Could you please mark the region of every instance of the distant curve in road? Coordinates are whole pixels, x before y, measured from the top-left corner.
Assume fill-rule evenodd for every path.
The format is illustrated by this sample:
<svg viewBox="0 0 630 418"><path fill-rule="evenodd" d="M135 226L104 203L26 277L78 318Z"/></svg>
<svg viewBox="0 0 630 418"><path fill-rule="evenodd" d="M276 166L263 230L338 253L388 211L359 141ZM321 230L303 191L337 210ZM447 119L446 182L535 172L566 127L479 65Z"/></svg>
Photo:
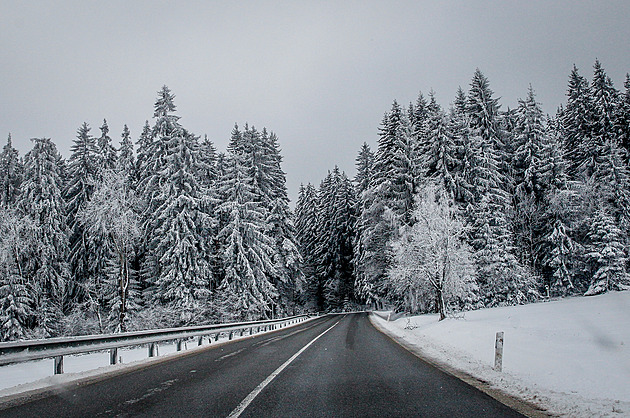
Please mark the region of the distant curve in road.
<svg viewBox="0 0 630 418"><path fill-rule="evenodd" d="M416 417L514 417L522 415L460 380L443 372L424 362L375 329L365 313L330 315L267 334L263 334L160 361L141 368L85 384L71 384L42 398L0 411L0 416L39 417L115 417L138 416L143 417L178 416L225 417L229 416L254 417L373 417L393 416Z"/></svg>

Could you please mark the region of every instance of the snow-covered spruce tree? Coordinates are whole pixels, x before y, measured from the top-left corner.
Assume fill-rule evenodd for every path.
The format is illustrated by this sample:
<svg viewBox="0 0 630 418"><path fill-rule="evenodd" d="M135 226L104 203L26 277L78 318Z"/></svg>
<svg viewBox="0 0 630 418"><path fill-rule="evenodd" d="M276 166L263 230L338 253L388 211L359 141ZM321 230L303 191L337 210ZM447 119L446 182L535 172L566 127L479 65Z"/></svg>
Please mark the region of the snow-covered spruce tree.
<svg viewBox="0 0 630 418"><path fill-rule="evenodd" d="M85 285L88 297L94 300L104 299L107 314L108 326L104 327L115 332L123 332L127 330L129 313L137 308L138 290L131 264L134 255L135 245L140 235L140 219L134 210L137 205L135 195L129 186L127 173L123 170L119 171L104 170L102 174L102 180L97 186L91 200L80 210L77 216L79 222L86 232L90 243L97 243L104 247L106 271L104 284L89 279Z"/></svg>
<svg viewBox="0 0 630 418"><path fill-rule="evenodd" d="M549 287L550 295L555 295L564 296L571 293L574 288L572 280L572 275L570 270L575 246L572 239L568 235L564 222L560 219L556 218L550 227L550 233L544 239L547 245L545 246L549 251L545 256L543 261L551 271L551 279Z"/></svg>
<svg viewBox="0 0 630 418"><path fill-rule="evenodd" d="M171 307L179 313L180 323L185 324L192 322L199 313L208 296L208 286L211 272L209 262L210 249L203 233L210 221L204 206L205 200L205 190L197 175L200 161L198 138L183 129L174 132L167 138L163 137L159 140L167 140L166 169L157 175L164 176L157 182L158 186L156 200L161 202L154 214L155 230L150 243L157 257L159 273L154 283L155 290L154 299Z"/></svg>
<svg viewBox="0 0 630 418"><path fill-rule="evenodd" d="M456 167L453 176L455 201L464 209L465 213L471 213L470 208L478 197L479 193L475 186L475 169L480 147L480 138L474 135L470 126L471 119L466 112L466 95L460 87L450 112L449 119L449 130L452 134L455 151L455 156L454 160Z"/></svg>
<svg viewBox="0 0 630 418"><path fill-rule="evenodd" d="M474 74L471 82L466 104L466 111L470 119L470 126L474 134L480 137L482 143L482 147L488 147L496 153L498 173L502 175L500 180L502 189L509 191L511 184L510 172L512 157L509 152L511 147L505 140L505 132L502 126L500 107L498 99L493 97L494 92L490 88L488 80L478 68Z"/></svg>
<svg viewBox="0 0 630 418"><path fill-rule="evenodd" d="M109 128L106 120L104 119L101 128L100 126L101 136L97 140L98 163L101 170L112 170L116 168L117 153L115 148L112 144L112 140L109 136Z"/></svg>
<svg viewBox="0 0 630 418"><path fill-rule="evenodd" d="M620 227L626 231L630 230L630 175L626 161L625 149L621 145L619 139L620 135L615 129L614 124L618 101L618 93L598 61L596 61L594 67L594 75L591 87L593 101L594 117L593 132L596 149L593 175L599 186L603 204L611 208L611 213Z"/></svg>
<svg viewBox="0 0 630 418"><path fill-rule="evenodd" d="M8 341L28 338L35 316L36 295L33 284L26 275L27 256L37 250L37 243L35 237L34 222L27 216L20 216L15 209L9 209L1 208L0 213L0 341Z"/></svg>
<svg viewBox="0 0 630 418"><path fill-rule="evenodd" d="M596 149L593 136L594 114L591 91L588 81L580 75L575 64L570 75L567 94L568 98L566 106L562 115L562 123L565 136L565 154L568 164L568 173L571 179L581 179L591 176L594 170Z"/></svg>
<svg viewBox="0 0 630 418"><path fill-rule="evenodd" d="M158 96L154 105L154 114L155 122L149 133L145 127L138 142L138 150L137 167L138 183L136 187L139 199L139 205L142 222L142 238L139 249L141 286L144 290L143 294L148 303L156 300L153 292L156 288L151 286L160 274L159 257L156 251L158 221L155 215L158 209L165 203L162 189L168 185L169 177L167 170L168 163L167 158L170 140L181 133L183 128L178 122L180 117L174 114L176 107L174 103L174 96L166 85L158 92Z"/></svg>
<svg viewBox="0 0 630 418"><path fill-rule="evenodd" d="M34 233L38 244L36 249L24 259L28 260L24 268L24 274L33 285L37 296L34 307L37 314L36 324L41 330L41 336L54 336L62 332L59 328L66 286L70 276L67 262L69 250L66 222L65 204L62 197L62 182L60 162L61 158L54 143L48 138L33 139L34 148L24 158L25 170L21 194L17 205L20 213L29 217L33 223Z"/></svg>
<svg viewBox="0 0 630 418"><path fill-rule="evenodd" d="M416 221L411 227L406 227L400 238L393 243L394 253L394 261L388 272L389 287L391 291L401 293L406 309L414 313L433 308L440 316L440 320L446 319L447 310L464 305L469 306L475 286L474 277L474 268L471 258L471 251L465 240L465 228L457 213L454 202L442 185L436 186L430 183L418 194L414 214Z"/></svg>
<svg viewBox="0 0 630 418"><path fill-rule="evenodd" d="M531 272L526 271L515 258L510 227L511 208L510 193L512 181L507 175L510 171L508 162L513 157L506 153L500 121L498 100L493 98L488 81L482 73L477 69L471 83L471 88L467 97L466 111L470 121L470 128L476 144L470 162L470 179L473 196L473 204L467 207L467 217L471 230L469 242L473 248L478 277L478 281L483 303L490 306L502 304L522 303L535 294L536 285L535 280L530 277Z"/></svg>
<svg viewBox="0 0 630 418"><path fill-rule="evenodd" d="M122 131L118 158L116 162L116 171L122 173L127 177L127 181L130 186L134 185L134 180L136 176L135 169L135 161L133 145L130 132L126 124L125 124Z"/></svg>
<svg viewBox="0 0 630 418"><path fill-rule="evenodd" d="M568 180L566 172L566 163L563 156L562 133L561 124L558 118L549 118L547 125L547 140L544 144L541 156L540 167L537 171L542 191L542 201L539 205L541 214L539 221L541 235L537 244L535 259L544 279L545 291L554 296L564 296L575 292L576 288L573 282L573 270L579 255L580 248L571 236L570 224L574 217L575 205L571 202L575 200L574 192L568 189Z"/></svg>
<svg viewBox="0 0 630 418"><path fill-rule="evenodd" d="M23 164L19 157L18 151L12 146L11 135L9 134L7 141L0 154L0 207L5 208L13 207L18 197L23 176Z"/></svg>
<svg viewBox="0 0 630 418"><path fill-rule="evenodd" d="M364 260L364 236L367 226L368 219L364 214L368 208L368 199L367 195L372 180L374 167L374 155L367 143L364 143L356 159L356 165L357 172L354 179L356 200L356 224L354 228L355 235L353 244L354 252L354 260L355 294L361 300L369 304L377 302L379 298L366 278L363 264L356 260Z"/></svg>
<svg viewBox="0 0 630 418"><path fill-rule="evenodd" d="M416 187L417 171L417 128L413 123L418 124L424 117L424 102L419 99L420 103L413 108L411 120L395 100L390 111L385 114L379 130L378 148L375 154L373 170L369 188L360 196L363 208L358 221L362 226L360 241L354 244L362 249L354 261L357 265L359 289L370 289L372 296L381 292L390 255L389 242L396 236L399 224L412 222L411 212L413 205L413 197Z"/></svg>
<svg viewBox="0 0 630 418"><path fill-rule="evenodd" d="M152 142L151 129L148 120L146 120L141 133L136 143L136 149L137 151L135 165L135 182L134 187L138 188L142 180L147 178L149 174L149 164L151 156L150 151Z"/></svg>
<svg viewBox="0 0 630 418"><path fill-rule="evenodd" d="M482 197L480 202L474 206L472 229L472 237L473 259L475 263L477 275L477 283L479 287L480 302L486 307L521 304L531 301L538 297L538 284L531 271L521 265L512 252L508 225L503 222L504 218L497 216L497 208L491 201L491 195L487 194Z"/></svg>
<svg viewBox="0 0 630 418"><path fill-rule="evenodd" d="M225 166L225 173L220 182L220 194L223 200L219 208L226 222L219 235L222 243L221 255L223 263L224 277L215 299L224 316L245 319L267 318L274 310L274 306L278 293L268 278L276 274L273 260L274 250L274 239L268 235L266 222L267 212L258 200L251 175L250 156L245 152L251 145L246 142L241 132L235 126L228 149L229 152Z"/></svg>
<svg viewBox="0 0 630 418"><path fill-rule="evenodd" d="M627 259L624 249L625 244L625 240L613 217L607 213L605 209L599 209L591 226L589 237L590 242L586 247L589 264L593 273L591 283L585 295L595 295L611 290L625 290L630 288L630 282L626 273L625 266Z"/></svg>
<svg viewBox="0 0 630 418"><path fill-rule="evenodd" d="M88 247L86 234L81 225L77 223L76 218L77 214L90 200L99 177L98 152L95 139L90 133L90 126L85 122L77 129L77 136L71 148L72 153L67 163L68 177L64 191L64 197L66 202L67 218L69 232L70 264L73 279L68 290L71 298L77 300L82 298L81 284L85 282L91 274L90 268L92 249Z"/></svg>
<svg viewBox="0 0 630 418"><path fill-rule="evenodd" d="M279 293L278 310L277 314L295 313L296 300L302 292L304 278L301 269L301 256L299 252L286 186L286 175L281 167L282 158L277 136L273 132L269 133L264 128L259 137L255 139L254 148L258 161L253 161L256 169L255 177L259 177L255 182L259 187L261 196L260 200L266 208L268 213L267 222L269 229L269 234L274 240L274 261L276 275L272 277L272 282Z"/></svg>
<svg viewBox="0 0 630 418"><path fill-rule="evenodd" d="M628 166L630 162L630 74L626 74L626 78L624 84L625 91L620 96L618 105L616 109L614 125L616 135L617 135L619 144L625 151L626 160L625 162Z"/></svg>
<svg viewBox="0 0 630 418"><path fill-rule="evenodd" d="M542 110L536 100L534 92L530 84L526 99L520 99L518 107L515 112L515 126L513 130L514 145L515 151L512 170L514 181L514 192L513 196L514 212L512 223L516 252L521 263L534 269L536 265L536 246L539 241L543 226L540 221L543 208L545 187L543 175L544 165L546 164L544 152L547 141L547 136L545 120Z"/></svg>
<svg viewBox="0 0 630 418"><path fill-rule="evenodd" d="M304 305L307 311L319 311L323 306L323 292L316 274L317 262L317 253L316 253L318 234L317 229L317 189L309 182L306 187L301 186L299 192L295 210L295 219L296 237L298 241L300 253L302 258L302 271L305 278L304 301Z"/></svg>
<svg viewBox="0 0 630 418"><path fill-rule="evenodd" d="M354 292L353 263L353 231L355 219L354 210L355 205L354 190L350 180L336 166L332 173L329 173L322 183L318 192L317 240L317 274L323 286L325 308L329 310L340 310L347 307L355 301Z"/></svg>
<svg viewBox="0 0 630 418"><path fill-rule="evenodd" d="M221 227L220 212L217 207L221 204L219 193L219 181L220 177L218 164L219 158L214 143L205 135L199 146L199 160L197 176L204 189L204 206L208 217L203 234L207 238L209 249L209 260L211 271L208 286L211 293L220 285L222 273L220 251L220 243L218 236Z"/></svg>
<svg viewBox="0 0 630 418"><path fill-rule="evenodd" d="M431 92L428 108L427 117L421 128L419 149L419 161L421 176L432 179L441 183L449 194L454 196L455 190L455 185L454 176L456 168L456 147L454 139L454 135L450 132L450 125L444 112L436 102L433 92Z"/></svg>

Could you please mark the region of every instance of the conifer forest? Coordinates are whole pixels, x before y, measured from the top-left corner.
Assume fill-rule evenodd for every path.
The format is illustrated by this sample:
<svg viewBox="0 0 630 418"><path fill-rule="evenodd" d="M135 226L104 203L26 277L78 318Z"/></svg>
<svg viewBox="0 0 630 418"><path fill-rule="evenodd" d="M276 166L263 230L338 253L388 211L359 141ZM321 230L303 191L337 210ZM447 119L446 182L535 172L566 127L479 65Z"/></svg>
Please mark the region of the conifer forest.
<svg viewBox="0 0 630 418"><path fill-rule="evenodd" d="M411 313L438 312L441 318L460 311L629 289L630 197L630 75L618 89L597 60L587 75L574 66L568 78L565 101L554 114L545 114L532 86L525 86L516 108L503 108L488 79L477 68L467 88L459 88L447 109L440 106L433 91L406 106L394 101L381 120L367 121L379 135L374 150L366 142L359 148L352 177L335 165L318 184L302 184L295 204L290 203L282 163L281 140L273 131L244 124L233 126L226 151L217 150L212 141L182 127L173 94L166 85L158 91L153 114L144 126L112 132L105 119L98 128L84 122L78 127L69 158L64 158L50 138L32 138L32 149L22 157L12 145L10 133L0 155L0 334L1 341L124 331L277 317L300 313L390 307Z"/></svg>

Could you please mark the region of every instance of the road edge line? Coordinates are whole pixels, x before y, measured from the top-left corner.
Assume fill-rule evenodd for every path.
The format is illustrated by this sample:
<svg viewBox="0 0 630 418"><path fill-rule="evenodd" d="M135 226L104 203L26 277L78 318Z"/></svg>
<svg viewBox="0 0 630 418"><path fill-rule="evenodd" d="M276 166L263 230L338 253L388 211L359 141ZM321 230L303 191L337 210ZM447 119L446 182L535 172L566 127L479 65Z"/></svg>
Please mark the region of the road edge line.
<svg viewBox="0 0 630 418"><path fill-rule="evenodd" d="M303 352L310 347L313 343L337 325L343 318L340 318L337 322L317 336L308 343L274 371L240 402L238 406L228 415L228 418L238 418L244 411L266 386Z"/></svg>

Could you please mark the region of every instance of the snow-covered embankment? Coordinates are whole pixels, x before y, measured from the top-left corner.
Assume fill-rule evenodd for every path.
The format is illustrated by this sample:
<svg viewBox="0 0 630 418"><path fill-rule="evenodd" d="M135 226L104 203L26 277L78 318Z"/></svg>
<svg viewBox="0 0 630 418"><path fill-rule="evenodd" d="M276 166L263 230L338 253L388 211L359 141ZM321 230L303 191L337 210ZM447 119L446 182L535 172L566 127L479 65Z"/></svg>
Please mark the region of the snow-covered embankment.
<svg viewBox="0 0 630 418"><path fill-rule="evenodd" d="M379 316L372 315L373 322L428 358L448 365L489 383L492 387L539 405L553 414L569 416L630 416L630 290L591 297L575 298L523 306L486 309L466 313L462 318L449 318L439 323L437 315L422 315L388 322ZM494 344L497 331L505 331L503 372L494 372Z"/></svg>

